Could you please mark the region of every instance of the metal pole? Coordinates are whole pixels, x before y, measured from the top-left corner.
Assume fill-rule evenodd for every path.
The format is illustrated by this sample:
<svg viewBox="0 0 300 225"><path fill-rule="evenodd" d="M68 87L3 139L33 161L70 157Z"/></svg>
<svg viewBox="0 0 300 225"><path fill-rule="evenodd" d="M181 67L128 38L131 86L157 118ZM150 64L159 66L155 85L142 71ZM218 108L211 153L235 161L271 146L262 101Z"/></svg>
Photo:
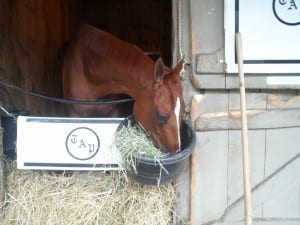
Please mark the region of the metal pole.
<svg viewBox="0 0 300 225"><path fill-rule="evenodd" d="M245 87L244 75L243 60L242 41L242 37L241 33L236 33L236 45L237 51L238 67L240 83L240 98L241 110L242 134L243 156L243 172L244 194L244 202L245 220L245 224L247 225L251 225L252 223L252 206L251 195L250 172L250 162L249 158L248 139L248 134L247 119L246 110Z"/></svg>

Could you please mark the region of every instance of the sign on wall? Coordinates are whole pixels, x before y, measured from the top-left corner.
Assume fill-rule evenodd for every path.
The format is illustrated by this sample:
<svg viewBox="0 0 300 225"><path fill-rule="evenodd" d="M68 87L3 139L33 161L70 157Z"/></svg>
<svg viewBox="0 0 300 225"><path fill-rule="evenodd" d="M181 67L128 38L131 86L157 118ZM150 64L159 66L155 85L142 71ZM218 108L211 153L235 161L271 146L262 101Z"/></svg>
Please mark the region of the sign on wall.
<svg viewBox="0 0 300 225"><path fill-rule="evenodd" d="M234 73L238 72L237 61L235 47L235 32L241 32L243 45L244 71L247 73L300 73L300 0L253 0L249 1L243 0L225 0L224 14L225 38L225 57L228 73Z"/></svg>
<svg viewBox="0 0 300 225"><path fill-rule="evenodd" d="M18 169L35 169L58 170L120 170L121 155L113 143L115 133L119 125L125 118L68 118L46 117L33 117L19 116L17 120L17 163Z"/></svg>

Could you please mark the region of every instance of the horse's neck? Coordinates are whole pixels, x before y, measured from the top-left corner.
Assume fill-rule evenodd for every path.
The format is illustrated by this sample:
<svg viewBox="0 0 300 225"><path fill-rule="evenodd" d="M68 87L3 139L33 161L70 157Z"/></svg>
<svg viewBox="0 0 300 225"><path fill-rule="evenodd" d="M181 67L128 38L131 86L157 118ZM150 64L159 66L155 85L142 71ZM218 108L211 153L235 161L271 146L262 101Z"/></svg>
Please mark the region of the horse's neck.
<svg viewBox="0 0 300 225"><path fill-rule="evenodd" d="M89 51L82 50L87 53L86 63L91 66L91 69L96 76L91 75L93 81L105 82L107 86L104 89L108 91L108 87L112 89L109 91L118 94L119 91L123 93L128 94L134 98L143 93L151 92L152 90L153 75L154 63L151 59L144 55L143 51L136 46L125 42L103 31L93 29L87 25L86 29L93 33L90 35L85 33L86 31L82 33L86 43L85 47L89 48ZM90 64L89 59L97 58L93 65ZM100 73L101 78L97 77ZM94 37L90 38L90 36Z"/></svg>
<svg viewBox="0 0 300 225"><path fill-rule="evenodd" d="M142 65L137 62L133 64L128 63L128 64L124 66L120 66L118 73L113 74L114 72L114 68L111 68L111 72L113 75L111 76L112 80L106 82L109 88L108 92L112 91L118 93L127 94L131 96L131 97L135 99L139 98L139 96L143 95L147 95L152 92L153 78L153 73L151 69L147 68L142 68Z"/></svg>
<svg viewBox="0 0 300 225"><path fill-rule="evenodd" d="M122 58L110 56L111 57L104 57L99 59L99 64L95 65L94 72L95 70L95 79L100 78L99 83L103 84L101 88L103 93L109 93L111 92L115 94L127 94L136 99L139 95L151 93L152 92L153 78L153 73L154 63L144 55L136 54L129 54L122 57Z"/></svg>
<svg viewBox="0 0 300 225"><path fill-rule="evenodd" d="M113 61L115 65L112 65L112 71L115 71L116 67L121 74L116 74L115 79L117 79L121 82L125 84L129 84L130 86L134 85L140 88L142 87L148 89L150 85L152 86L154 66L154 62L144 54L144 52L136 46L132 44L119 42L117 46L114 45L115 43L108 47L108 49L115 49L112 54L107 58Z"/></svg>

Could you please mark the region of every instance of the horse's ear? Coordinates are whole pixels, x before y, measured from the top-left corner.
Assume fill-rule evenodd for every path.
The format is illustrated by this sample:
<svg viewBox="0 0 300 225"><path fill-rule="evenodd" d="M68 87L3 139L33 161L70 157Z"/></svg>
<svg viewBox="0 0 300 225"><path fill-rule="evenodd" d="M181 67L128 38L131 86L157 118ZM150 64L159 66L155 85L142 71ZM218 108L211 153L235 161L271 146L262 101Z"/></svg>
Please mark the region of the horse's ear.
<svg viewBox="0 0 300 225"><path fill-rule="evenodd" d="M165 66L163 62L162 58L160 58L155 62L154 71L154 78L156 82L160 82L164 80L163 79L165 74Z"/></svg>
<svg viewBox="0 0 300 225"><path fill-rule="evenodd" d="M174 70L174 74L180 74L180 73L183 69L185 61L184 59L181 59L177 64L174 69L173 72Z"/></svg>

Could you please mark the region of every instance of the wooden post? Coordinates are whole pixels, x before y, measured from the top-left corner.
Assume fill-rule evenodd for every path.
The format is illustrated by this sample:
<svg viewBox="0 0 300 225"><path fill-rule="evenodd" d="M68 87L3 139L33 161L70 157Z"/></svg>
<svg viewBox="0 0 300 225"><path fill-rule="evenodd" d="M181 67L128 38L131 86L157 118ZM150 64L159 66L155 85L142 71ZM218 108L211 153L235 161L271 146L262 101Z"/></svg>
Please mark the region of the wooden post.
<svg viewBox="0 0 300 225"><path fill-rule="evenodd" d="M237 33L236 36L237 57L238 61L238 67L240 83L240 96L241 110L242 118L241 116L242 128L242 134L243 156L243 174L244 192L244 196L245 218L245 224L247 225L251 225L252 223L252 206L251 195L250 172L250 165L248 145L248 132L247 121L246 108L245 89L244 74L243 61L242 42L242 38L241 33Z"/></svg>
<svg viewBox="0 0 300 225"><path fill-rule="evenodd" d="M1 126L0 127L0 204L4 199L5 194L4 185L4 171L5 167L4 162L5 164L4 160L3 143L3 130ZM0 119L0 125L1 123L1 117Z"/></svg>
<svg viewBox="0 0 300 225"><path fill-rule="evenodd" d="M190 199L190 224L192 225L196 225L195 216L197 212L195 212L195 207L194 209L195 202L194 204L195 199L196 191L197 178L196 173L197 175L197 157L194 155L196 154L194 150L191 157L191 174ZM195 121L197 117L197 114L199 106L203 96L201 95L195 95L192 97L192 101L190 107L190 120L193 127L195 130Z"/></svg>

